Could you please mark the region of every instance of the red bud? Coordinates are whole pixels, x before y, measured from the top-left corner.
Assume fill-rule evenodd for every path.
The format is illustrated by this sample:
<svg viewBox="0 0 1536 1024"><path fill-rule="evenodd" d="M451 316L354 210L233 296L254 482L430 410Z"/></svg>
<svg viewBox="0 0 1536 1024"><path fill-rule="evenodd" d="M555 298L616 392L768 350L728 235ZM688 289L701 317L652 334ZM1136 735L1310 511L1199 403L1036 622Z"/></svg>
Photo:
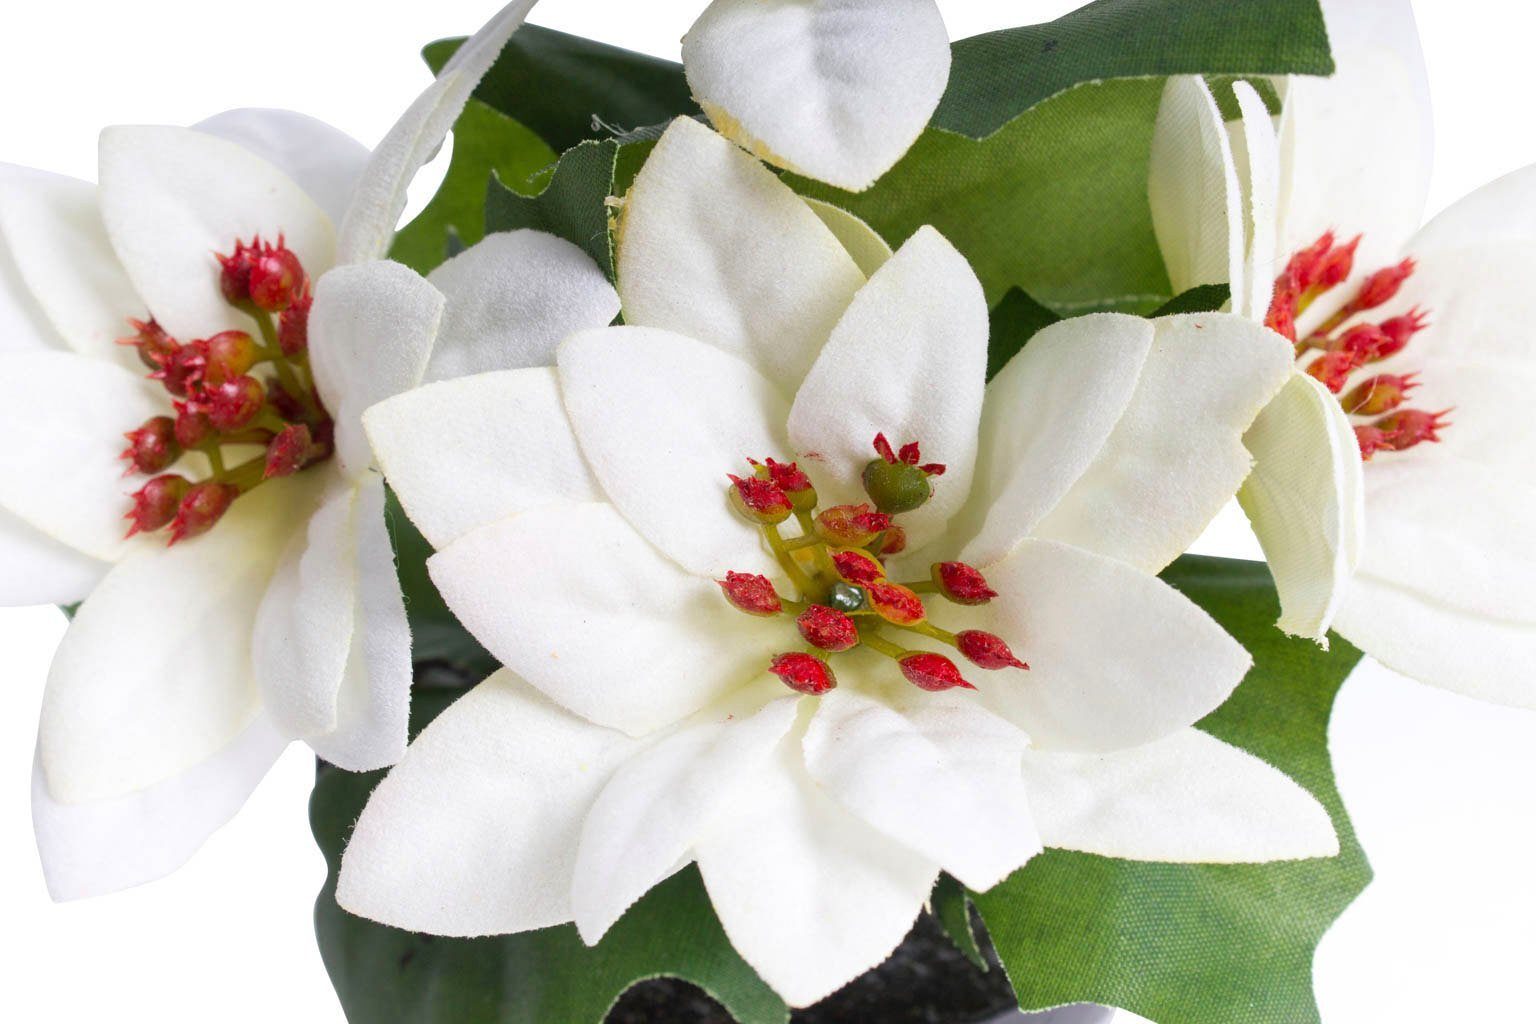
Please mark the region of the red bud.
<svg viewBox="0 0 1536 1024"><path fill-rule="evenodd" d="M229 485L208 481L192 486L181 500L171 525L171 544L203 534L213 527L226 512L240 493L238 489Z"/></svg>
<svg viewBox="0 0 1536 1024"><path fill-rule="evenodd" d="M832 506L818 515L815 521L816 531L822 539L837 546L857 548L869 545L882 533L891 527L891 516L875 511L867 504Z"/></svg>
<svg viewBox="0 0 1536 1024"><path fill-rule="evenodd" d="M796 623L802 637L813 646L833 653L850 649L859 642L859 635L853 619L845 613L822 605L810 605L797 617Z"/></svg>
<svg viewBox="0 0 1536 1024"><path fill-rule="evenodd" d="M312 295L307 292L296 299L279 317L278 335L279 347L285 356L293 357L306 351L308 346L308 323L313 301Z"/></svg>
<svg viewBox="0 0 1536 1024"><path fill-rule="evenodd" d="M147 367L153 370L160 370L179 346L177 342L152 318L147 321L129 319L129 324L134 330L134 335L116 340L118 344L136 347L141 362Z"/></svg>
<svg viewBox="0 0 1536 1024"><path fill-rule="evenodd" d="M176 474L166 474L152 478L132 496L132 507L125 517L131 523L127 535L131 537L142 532L153 532L169 524L175 516L179 506L190 485L188 481Z"/></svg>
<svg viewBox="0 0 1536 1024"><path fill-rule="evenodd" d="M206 415L194 408L189 403L181 402L175 404L177 414L174 429L176 440L183 449L193 449L203 444L214 431L212 424Z"/></svg>
<svg viewBox="0 0 1536 1024"><path fill-rule="evenodd" d="M207 415L214 428L221 432L235 432L247 426L260 414L266 400L265 391L260 382L251 376L246 375L234 378L207 389Z"/></svg>
<svg viewBox="0 0 1536 1024"><path fill-rule="evenodd" d="M304 293L306 282L304 270L296 254L287 248L280 239L277 247L266 246L251 262L248 283L250 301L266 312L280 312L290 307L294 301Z"/></svg>
<svg viewBox="0 0 1536 1024"><path fill-rule="evenodd" d="M1029 666L1015 656L1004 640L993 634L978 630L966 630L957 635L957 644L960 652L969 660L983 669L996 670L1010 667L1028 670Z"/></svg>
<svg viewBox="0 0 1536 1024"><path fill-rule="evenodd" d="M852 549L832 550L830 557L841 578L851 583L866 586L884 579L885 575L884 567L879 561L862 550Z"/></svg>
<svg viewBox="0 0 1536 1024"><path fill-rule="evenodd" d="M207 383L217 385L245 374L256 362L258 350L255 340L246 332L233 330L219 333L207 339L204 345L206 367L205 378Z"/></svg>
<svg viewBox="0 0 1536 1024"><path fill-rule="evenodd" d="M1345 412L1355 415L1376 416L1389 412L1401 405L1411 391L1419 385L1415 374L1398 375L1382 374L1368 379L1357 386L1340 400Z"/></svg>
<svg viewBox="0 0 1536 1024"><path fill-rule="evenodd" d="M730 493L733 505L749 519L760 524L771 525L785 521L793 510L790 500L784 492L770 481L754 477L746 478L730 475L733 486Z"/></svg>
<svg viewBox="0 0 1536 1024"><path fill-rule="evenodd" d="M1415 409L1398 410L1371 425L1387 433L1386 447L1396 451L1403 451L1425 442L1438 443L1441 439L1438 431L1452 425L1444 419L1452 410L1448 409L1432 413Z"/></svg>
<svg viewBox="0 0 1536 1024"><path fill-rule="evenodd" d="M291 475L306 466L315 455L315 447L311 433L307 425L301 423L288 425L268 443L263 479Z"/></svg>
<svg viewBox="0 0 1536 1024"><path fill-rule="evenodd" d="M159 473L175 462L182 452L175 435L175 422L171 417L159 416L147 420L142 426L125 434L129 444L121 456L130 463L130 472L149 474Z"/></svg>
<svg viewBox="0 0 1536 1024"><path fill-rule="evenodd" d="M1354 298L1346 308L1349 315L1375 308L1384 304L1396 296L1402 285L1416 270L1416 263L1411 257L1398 264L1375 272L1367 278Z"/></svg>
<svg viewBox="0 0 1536 1024"><path fill-rule="evenodd" d="M825 660L812 654L800 652L789 652L777 655L772 660L769 670L780 677L790 689L804 694L821 695L837 686L834 672Z"/></svg>
<svg viewBox="0 0 1536 1024"><path fill-rule="evenodd" d="M953 662L941 655L929 652L914 652L901 658L898 663L903 674L908 681L926 691L939 692L955 688L976 689L964 679Z"/></svg>
<svg viewBox="0 0 1536 1024"><path fill-rule="evenodd" d="M1370 461L1376 452L1390 447L1390 436L1384 431L1377 427L1368 425L1356 425L1354 431L1363 461Z"/></svg>
<svg viewBox="0 0 1536 1024"><path fill-rule="evenodd" d="M984 575L966 563L954 561L933 564L931 571L932 577L942 594L951 601L963 605L978 605L986 603L999 595L989 587Z"/></svg>
<svg viewBox="0 0 1536 1024"><path fill-rule="evenodd" d="M886 581L873 584L866 589L870 606L880 617L897 625L913 625L926 619L926 611L919 596L908 588L896 583Z"/></svg>
<svg viewBox="0 0 1536 1024"><path fill-rule="evenodd" d="M738 609L751 615L768 616L778 614L782 609L782 603L771 582L765 576L728 571L726 579L717 581L729 602Z"/></svg>
<svg viewBox="0 0 1536 1024"><path fill-rule="evenodd" d="M1308 365L1305 372L1324 384L1331 392L1338 394L1343 390L1348 378L1363 362L1357 354L1342 350L1325 352Z"/></svg>
<svg viewBox="0 0 1536 1024"><path fill-rule="evenodd" d="M253 264L259 253L259 239L254 239L249 246L237 239L234 252L227 256L221 255L216 256L221 266L220 289L225 300L232 305L238 305L250 300L250 277Z"/></svg>
<svg viewBox="0 0 1536 1024"><path fill-rule="evenodd" d="M202 382L206 366L205 343L195 342L184 345L178 345L166 355L161 368L150 377L160 381L167 392L176 397L185 397Z"/></svg>

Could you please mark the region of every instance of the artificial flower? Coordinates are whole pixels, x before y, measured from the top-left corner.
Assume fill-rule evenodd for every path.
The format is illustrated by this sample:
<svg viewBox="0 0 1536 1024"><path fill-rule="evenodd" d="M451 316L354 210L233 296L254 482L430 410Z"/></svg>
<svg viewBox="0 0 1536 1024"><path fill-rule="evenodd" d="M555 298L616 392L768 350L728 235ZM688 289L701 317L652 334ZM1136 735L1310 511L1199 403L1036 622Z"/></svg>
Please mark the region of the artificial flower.
<svg viewBox="0 0 1536 1024"><path fill-rule="evenodd" d="M1289 373L1290 349L1277 335L1235 316L1082 317L1045 330L986 385L987 307L969 264L938 232L924 227L892 254L853 218L807 205L758 161L700 124L681 118L666 131L621 205L616 261L626 326L577 333L561 342L550 365L485 373L430 385L380 403L363 416L377 458L408 513L438 550L428 568L454 613L505 666L439 715L374 792L345 853L336 897L351 912L405 929L451 935L509 934L571 921L593 943L649 888L693 861L735 948L792 1005L812 1003L884 959L911 926L941 869L977 890L992 887L1046 845L1159 861L1252 861L1330 855L1338 848L1328 816L1311 796L1272 767L1191 727L1241 680L1250 659L1204 612L1152 574L1184 550L1249 471L1240 436ZM859 238L864 269L838 237Z"/></svg>
<svg viewBox="0 0 1536 1024"><path fill-rule="evenodd" d="M1536 169L1520 170L1466 197L1419 230L1430 166L1430 115L1422 56L1406 1L1324 3L1338 74L1330 79L1294 78L1285 83L1278 133L1254 90L1238 85L1243 117L1229 138L1210 95L1198 79L1172 80L1166 93L1151 195L1170 269L1184 284L1230 276L1239 311L1285 332L1297 343L1298 373L1246 439L1259 461L1242 497L1280 586L1288 630L1320 638L1330 626L1388 666L1425 682L1497 702L1536 706L1525 668L1536 653L1536 546L1521 525L1536 493L1527 427L1517 411L1536 381L1523 276L1536 266Z"/></svg>

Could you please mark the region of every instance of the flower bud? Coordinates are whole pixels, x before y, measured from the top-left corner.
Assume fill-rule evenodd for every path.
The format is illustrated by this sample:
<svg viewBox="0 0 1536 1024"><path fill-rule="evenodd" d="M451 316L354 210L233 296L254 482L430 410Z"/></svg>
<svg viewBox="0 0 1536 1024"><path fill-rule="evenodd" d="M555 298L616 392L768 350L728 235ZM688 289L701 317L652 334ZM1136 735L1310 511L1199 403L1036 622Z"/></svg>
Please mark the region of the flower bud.
<svg viewBox="0 0 1536 1024"><path fill-rule="evenodd" d="M931 571L932 578L940 593L952 602L964 605L982 605L998 596L989 586L984 576L973 567L963 562L952 561L933 564Z"/></svg>
<svg viewBox="0 0 1536 1024"><path fill-rule="evenodd" d="M907 536L903 526L892 522L883 533L880 540L880 554L884 556L893 556L905 550L907 543Z"/></svg>
<svg viewBox="0 0 1536 1024"><path fill-rule="evenodd" d="M287 248L280 237L277 247L266 246L251 261L248 282L249 300L259 308L268 312L281 312L289 308L304 292L306 285L305 273L297 255Z"/></svg>
<svg viewBox="0 0 1536 1024"><path fill-rule="evenodd" d="M1382 322L1378 328L1385 340L1378 346L1374 354L1374 359L1383 359L1395 354L1405 348L1414 335L1426 328L1429 324L1427 314L1415 307L1406 314L1390 318Z"/></svg>
<svg viewBox="0 0 1536 1024"><path fill-rule="evenodd" d="M252 266L259 253L259 240L254 238L250 246L237 239L234 252L227 256L220 255L216 257L220 264L220 290L226 301L232 305L240 305L250 300L250 279Z"/></svg>
<svg viewBox="0 0 1536 1024"><path fill-rule="evenodd" d="M941 464L918 465L921 458L918 442L912 442L903 446L899 453L893 451L885 436L882 432L875 437L874 446L879 458L870 461L863 470L862 479L864 487L879 511L893 515L911 511L920 507L932 497L932 487L929 477L943 474L945 467Z"/></svg>
<svg viewBox="0 0 1536 1024"><path fill-rule="evenodd" d="M285 356L294 357L307 351L308 343L308 321L313 302L313 296L308 292L294 299L292 304L282 312L279 318L278 333L279 348Z"/></svg>
<svg viewBox="0 0 1536 1024"><path fill-rule="evenodd" d="M1297 295L1310 290L1315 287L1318 282L1323 264L1335 247L1335 234L1330 230L1324 232L1314 243L1292 255L1282 275L1287 278Z"/></svg>
<svg viewBox="0 0 1536 1024"><path fill-rule="evenodd" d="M939 692L955 688L976 689L962 677L959 670L951 660L939 654L930 652L913 652L902 657L898 663L905 678L914 685L928 692Z"/></svg>
<svg viewBox="0 0 1536 1024"><path fill-rule="evenodd" d="M131 537L142 532L153 532L169 524L175 516L179 506L190 485L188 481L175 474L165 474L153 478L131 496L132 507L125 517L131 523L126 536Z"/></svg>
<svg viewBox="0 0 1536 1024"><path fill-rule="evenodd" d="M205 381L212 385L218 385L245 374L255 364L259 349L254 339L247 332L232 330L214 335L204 342L205 360Z"/></svg>
<svg viewBox="0 0 1536 1024"><path fill-rule="evenodd" d="M739 610L756 616L772 616L782 611L782 603L772 583L765 576L728 571L726 579L716 581L731 604Z"/></svg>
<svg viewBox="0 0 1536 1024"><path fill-rule="evenodd" d="M1338 350L1324 353L1307 365L1305 372L1316 379L1336 395L1343 390L1349 376L1362 364L1358 356L1348 351Z"/></svg>
<svg viewBox="0 0 1536 1024"><path fill-rule="evenodd" d="M135 347L142 364L153 370L160 370L179 346L177 342L152 318L146 322L129 318L129 324L134 330L134 335L116 340L118 344Z"/></svg>
<svg viewBox="0 0 1536 1024"><path fill-rule="evenodd" d="M789 652L776 655L772 660L769 670L780 677L789 688L803 694L822 695L837 686L835 676L829 664L820 657L805 652Z"/></svg>
<svg viewBox="0 0 1536 1024"><path fill-rule="evenodd" d="M1004 640L991 633L978 630L967 630L957 634L957 645L962 655L979 667L990 670L998 670L1010 667L1028 670L1029 666L1015 656Z"/></svg>
<svg viewBox="0 0 1536 1024"><path fill-rule="evenodd" d="M159 473L175 462L182 452L175 435L175 421L169 416L157 416L148 420L140 427L123 435L130 443L121 456L130 463L130 472L149 474Z"/></svg>
<svg viewBox="0 0 1536 1024"><path fill-rule="evenodd" d="M758 477L770 481L786 494L796 512L811 512L818 504L818 495L808 475L793 462L788 464L780 463L770 457L763 463L753 462Z"/></svg>
<svg viewBox="0 0 1536 1024"><path fill-rule="evenodd" d="M885 580L866 588L870 607L882 618L897 625L913 625L926 619L926 611L919 596L909 588Z"/></svg>
<svg viewBox="0 0 1536 1024"><path fill-rule="evenodd" d="M831 550L830 556L834 566L842 579L851 583L866 586L886 578L884 566L876 559L862 550L854 549Z"/></svg>
<svg viewBox="0 0 1536 1024"><path fill-rule="evenodd" d="M1390 447L1390 436L1384 431L1377 427L1369 425L1358 425L1353 428L1360 451L1362 461L1370 461L1376 452Z"/></svg>
<svg viewBox="0 0 1536 1024"><path fill-rule="evenodd" d="M260 413L266 401L265 391L260 382L251 376L242 375L207 389L207 415L214 428L225 433L237 431L249 425Z"/></svg>
<svg viewBox="0 0 1536 1024"><path fill-rule="evenodd" d="M171 525L171 544L203 534L213 527L223 516L240 493L239 489L233 486L212 481L208 481L191 486L180 502Z"/></svg>
<svg viewBox="0 0 1536 1024"><path fill-rule="evenodd" d="M199 447L213 434L214 428L208 417L189 403L182 402L175 405L177 414L175 419L174 434L179 445L185 450Z"/></svg>
<svg viewBox="0 0 1536 1024"><path fill-rule="evenodd" d="M264 479L289 476L308 465L314 458L316 448L309 427L304 424L291 424L278 433L268 444L263 475Z"/></svg>
<svg viewBox="0 0 1536 1024"><path fill-rule="evenodd" d="M792 505L787 495L772 482L754 477L746 478L730 475L732 486L730 495L733 506L748 519L761 525L774 525L785 521L792 513Z"/></svg>
<svg viewBox="0 0 1536 1024"><path fill-rule="evenodd" d="M1335 287L1347 280L1353 271L1356 252L1363 236L1357 234L1351 241L1342 246L1334 246L1316 262L1311 288L1321 291L1326 291Z"/></svg>
<svg viewBox="0 0 1536 1024"><path fill-rule="evenodd" d="M796 618L796 625L805 641L813 646L833 653L847 650L858 644L859 638L857 628L852 618L843 612L823 605L810 605Z"/></svg>
<svg viewBox="0 0 1536 1024"><path fill-rule="evenodd" d="M1391 340L1379 326L1371 324L1359 324L1349 329L1326 345L1327 351L1351 357L1357 366L1382 358L1381 354L1391 344Z"/></svg>
<svg viewBox="0 0 1536 1024"><path fill-rule="evenodd" d="M1448 409L1433 413L1415 409L1405 409L1394 412L1371 425L1387 434L1386 446L1394 451L1402 451L1426 442L1439 443L1439 430L1452 425L1443 419L1453 410Z"/></svg>
<svg viewBox="0 0 1536 1024"><path fill-rule="evenodd" d="M1368 379L1354 388L1340 400L1345 412L1355 415L1376 416L1392 411L1402 404L1413 389L1419 385L1415 374L1398 375L1382 374Z"/></svg>
<svg viewBox="0 0 1536 1024"><path fill-rule="evenodd" d="M1403 284L1416 270L1416 263L1411 257L1393 266L1376 271L1367 278L1354 298L1346 308L1347 314L1351 315L1381 306L1396 296Z"/></svg>
<svg viewBox="0 0 1536 1024"><path fill-rule="evenodd" d="M206 360L204 343L194 342L184 345L180 345L171 350L158 371L150 375L152 379L159 380L168 393L177 397L186 397L200 384L204 376Z"/></svg>
<svg viewBox="0 0 1536 1024"><path fill-rule="evenodd" d="M872 510L868 504L832 506L820 513L815 520L815 531L824 541L835 546L856 548L867 546L891 526L891 516Z"/></svg>

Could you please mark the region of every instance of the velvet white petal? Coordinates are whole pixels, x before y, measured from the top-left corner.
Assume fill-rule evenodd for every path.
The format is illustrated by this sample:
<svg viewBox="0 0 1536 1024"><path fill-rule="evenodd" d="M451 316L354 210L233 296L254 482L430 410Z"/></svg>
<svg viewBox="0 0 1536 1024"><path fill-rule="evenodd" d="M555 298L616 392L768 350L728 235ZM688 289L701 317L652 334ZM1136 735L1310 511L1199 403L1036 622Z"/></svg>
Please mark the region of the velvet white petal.
<svg viewBox="0 0 1536 1024"><path fill-rule="evenodd" d="M513 0L457 50L431 85L417 98L381 141L357 181L354 198L341 224L337 248L338 264L362 263L382 258L389 249L396 226L407 204L407 189L420 168L430 160L454 124L474 90L537 0Z"/></svg>
<svg viewBox="0 0 1536 1024"><path fill-rule="evenodd" d="M1135 749L1102 754L1043 753L1031 750L1024 755L1024 776L1046 845L1132 860L1209 863L1247 863L1335 856L1340 847L1328 813L1310 793L1270 764L1195 729L1186 729Z"/></svg>
<svg viewBox="0 0 1536 1024"><path fill-rule="evenodd" d="M842 687L821 697L803 743L808 772L829 796L894 841L935 862L967 886L978 891L991 888L1043 848L1026 797L1020 763L1029 738L1016 727L980 707L969 692L963 698L922 693L893 707L889 702Z"/></svg>
<svg viewBox="0 0 1536 1024"><path fill-rule="evenodd" d="M1232 87L1241 112L1241 119L1230 133L1234 158L1242 186L1246 260L1242 277L1242 291L1233 290L1232 312L1263 322L1273 295L1273 281L1281 269L1279 255L1276 250L1280 161L1276 131L1267 107L1251 84L1239 80Z"/></svg>
<svg viewBox="0 0 1536 1024"><path fill-rule="evenodd" d="M635 180L623 207L617 250L618 285L626 323L671 330L711 344L751 362L788 394L796 389L864 279L856 263L818 216L767 168L717 134L690 119L679 118L667 130Z"/></svg>
<svg viewBox="0 0 1536 1024"><path fill-rule="evenodd" d="M773 568L757 530L729 507L730 474L748 475L750 459L761 459L788 450L781 431L790 408L776 387L750 364L726 352L690 338L651 328L621 327L575 334L563 343L558 354L560 383L565 405L589 466L609 499L645 538L687 570L699 576L723 577L728 570L771 573Z"/></svg>
<svg viewBox="0 0 1536 1024"><path fill-rule="evenodd" d="M574 870L571 899L575 921L585 942L594 945L637 899L689 861L692 843L737 796L742 779L768 759L795 720L798 696L777 696L763 704L760 700L740 718L719 713L683 728L626 761L614 773L586 817ZM771 684L779 694L785 692L776 679Z"/></svg>
<svg viewBox="0 0 1536 1024"><path fill-rule="evenodd" d="M882 431L894 446L920 441L923 461L944 464L947 471L933 480L933 496L926 504L901 518L912 548L918 548L942 530L949 517L963 505L970 490L984 390L989 315L981 286L963 257L939 232L924 226L857 293L795 397L787 424L796 455L822 468L850 499L861 496L860 474L873 457L872 439Z"/></svg>
<svg viewBox="0 0 1536 1024"><path fill-rule="evenodd" d="M1536 291L1513 284L1512 275L1520 268L1536 265L1536 239L1520 240L1491 239L1485 242L1412 251L1418 266L1392 305L1381 310L1385 316L1417 306L1428 314L1429 325L1390 366L1371 367L1371 371L1417 369L1424 361L1444 359L1496 367L1508 365L1536 371L1536 351L1525 332L1536 313Z"/></svg>
<svg viewBox="0 0 1536 1024"><path fill-rule="evenodd" d="M124 477L123 433L168 410L143 378L110 363L65 352L39 352L6 356L0 363L0 404L7 416L7 443L0 459L0 506L48 536L90 557L112 562L126 551L124 516L131 506L128 495L143 482Z"/></svg>
<svg viewBox="0 0 1536 1024"><path fill-rule="evenodd" d="M1536 164L1516 170L1482 186L1457 201L1438 214L1417 232L1405 246L1409 252L1416 255L1515 243L1536 243ZM1473 275L1467 275L1467 281L1477 281Z"/></svg>
<svg viewBox="0 0 1536 1024"><path fill-rule="evenodd" d="M410 269L389 260L336 268L318 281L309 329L310 353L316 383L335 420L337 455L344 472L355 476L368 468L372 460L360 418L370 405L419 385L429 360L443 314L445 300L439 291Z"/></svg>
<svg viewBox="0 0 1536 1024"><path fill-rule="evenodd" d="M1107 554L1155 573L1188 548L1247 477L1253 460L1240 441L1259 412L1291 376L1294 358L1290 344L1281 336L1245 319L1223 313L1162 317L1135 394L1097 460L1038 527L1035 534Z"/></svg>
<svg viewBox="0 0 1536 1024"><path fill-rule="evenodd" d="M782 998L796 1008L814 1003L885 960L913 925L939 871L936 865L894 843L834 802L806 774L792 736L781 744L778 755L753 774L732 806L694 850L715 911L735 949Z"/></svg>
<svg viewBox="0 0 1536 1024"><path fill-rule="evenodd" d="M51 897L59 901L89 898L122 890L168 875L188 860L213 832L234 816L289 742L260 715L224 748L164 781L126 795L89 803L61 803L49 793L41 763L34 766L32 789L32 816L44 875Z"/></svg>
<svg viewBox="0 0 1536 1024"><path fill-rule="evenodd" d="M252 621L291 524L302 521L312 500L309 485L297 478L270 481L237 501L213 531L168 549L143 550L114 568L81 607L59 647L51 669L43 704L38 748L51 794L63 803L114 799L169 779L223 751L260 714L260 692L250 667Z"/></svg>
<svg viewBox="0 0 1536 1024"><path fill-rule="evenodd" d="M0 508L0 608L48 604L72 604L84 599L111 567L108 563L87 556L57 541Z"/></svg>
<svg viewBox="0 0 1536 1024"><path fill-rule="evenodd" d="M56 334L75 351L100 358L121 359L126 351L113 342L128 332L125 318L145 316L146 309L113 251L102 218L95 185L31 169L0 165L0 240L19 279ZM36 317L28 316L37 330Z"/></svg>
<svg viewBox="0 0 1536 1024"><path fill-rule="evenodd" d="M371 155L367 147L340 130L307 115L283 109L243 108L226 111L193 125L196 130L237 143L278 168L302 188L323 209L334 225L340 223L350 201L357 182Z"/></svg>
<svg viewBox="0 0 1536 1024"><path fill-rule="evenodd" d="M654 550L610 505L547 505L466 534L428 561L431 576L455 615L499 660L558 703L599 724L641 735L687 716L762 673L770 655L784 644L783 624L743 615L729 605L711 580L689 575Z"/></svg>
<svg viewBox="0 0 1536 1024"><path fill-rule="evenodd" d="M854 260L859 269L866 277L874 274L893 254L889 244L863 219L839 206L811 197L803 197L803 201L822 221Z"/></svg>
<svg viewBox="0 0 1536 1024"><path fill-rule="evenodd" d="M988 583L1002 595L984 607L988 628L1004 638L1031 668L1028 673L1000 673L982 689L986 702L1028 733L1035 749L1099 752L1145 744L1193 724L1222 703L1245 675L1252 658L1199 607L1164 582L1118 561L1051 541L1025 540L1003 561L987 569Z"/></svg>
<svg viewBox="0 0 1536 1024"><path fill-rule="evenodd" d="M387 400L367 410L362 419L376 459L412 521L435 548L442 548L471 530L545 503L603 501L603 493L586 465L562 403L556 372L548 367L483 374L430 384Z"/></svg>
<svg viewBox="0 0 1536 1024"><path fill-rule="evenodd" d="M584 818L615 766L632 750L634 742L555 706L504 669L459 698L416 738L402 760L375 789L353 831L342 862L337 889L338 904L355 915L401 928L441 935L472 936L515 933L569 922L572 873Z"/></svg>
<svg viewBox="0 0 1536 1024"><path fill-rule="evenodd" d="M1275 580L1281 604L1280 630L1322 643L1358 562L1364 521L1364 486L1359 448L1353 430L1336 397L1312 377L1296 372L1249 428L1243 443L1254 456L1254 468L1237 496L1253 527Z"/></svg>
<svg viewBox="0 0 1536 1024"><path fill-rule="evenodd" d="M424 377L428 382L489 371L553 365L557 344L572 332L608 326L619 313L619 297L591 257L571 243L543 231L522 230L491 235L434 270L427 279L444 294L447 303L440 332Z"/></svg>
<svg viewBox="0 0 1536 1024"><path fill-rule="evenodd" d="M753 0L714 0L683 39L683 60L690 88L710 119L726 135L770 162L849 190L861 191L897 162L924 130L944 91L950 70L950 46L942 17L934 0L805 0L768 4Z"/></svg>
<svg viewBox="0 0 1536 1024"><path fill-rule="evenodd" d="M1064 320L1039 332L988 384L980 429L977 466L971 498L951 529L966 561L985 566L1000 560L1054 508L1093 464L1125 412L1136 389L1156 331L1146 319L1116 314L1096 314Z"/></svg>
<svg viewBox="0 0 1536 1024"><path fill-rule="evenodd" d="M1243 203L1236 166L1219 108L1201 76L1171 76L1165 85L1153 136L1148 188L1153 224L1175 294L1199 285L1228 282L1239 301L1246 294L1243 285L1245 247Z"/></svg>
<svg viewBox="0 0 1536 1024"><path fill-rule="evenodd" d="M206 337L224 328L250 328L249 320L225 302L218 287L220 268L214 254L231 252L237 241L258 235L273 243L280 234L311 275L317 276L334 262L334 231L327 215L303 189L275 166L240 145L193 129L170 127L112 127L102 133L99 152L101 213L115 251L150 312L174 335L183 338Z"/></svg>

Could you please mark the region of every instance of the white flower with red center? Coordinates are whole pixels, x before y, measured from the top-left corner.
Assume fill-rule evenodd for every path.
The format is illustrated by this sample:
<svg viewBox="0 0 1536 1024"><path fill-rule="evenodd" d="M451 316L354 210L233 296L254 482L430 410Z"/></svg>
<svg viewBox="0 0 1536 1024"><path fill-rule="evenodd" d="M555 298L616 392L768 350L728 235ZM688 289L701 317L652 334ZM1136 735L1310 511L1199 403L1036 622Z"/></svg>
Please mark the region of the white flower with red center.
<svg viewBox="0 0 1536 1024"><path fill-rule="evenodd" d="M592 261L566 242L529 232L493 237L424 280L402 266L374 260L390 241L406 183L445 131L529 4L512 6L473 39L375 153L298 114L238 111L196 128L112 128L103 134L99 187L13 167L0 172L0 315L6 318L0 397L7 442L0 464L0 573L9 603L82 602L51 666L40 729L33 806L50 891L64 899L132 885L172 870L234 812L290 739L305 739L326 759L353 770L390 765L404 752L411 676L410 637L384 517L385 492L358 422L363 408L418 383L474 368L491 314L510 302L520 318L496 324L498 343L550 346L568 331L611 322L618 299Z"/></svg>
<svg viewBox="0 0 1536 1024"><path fill-rule="evenodd" d="M1430 112L1422 57L1407 0L1324 3L1338 73L1332 79L1289 79L1277 131L1254 90L1237 87L1244 117L1227 131L1200 80L1172 80L1165 94L1151 189L1159 236L1177 286L1231 278L1236 311L1267 322L1296 342L1299 372L1245 439L1259 461L1241 496L1280 586L1286 630L1321 639L1330 625L1384 664L1422 681L1494 701L1536 707L1527 667L1536 656L1536 539L1522 526L1536 497L1536 468L1523 407L1536 382L1536 347L1530 342L1530 292L1521 275L1536 263L1536 168L1516 172L1475 192L1419 228L1430 168Z"/></svg>
<svg viewBox="0 0 1536 1024"><path fill-rule="evenodd" d="M1337 840L1321 806L1273 768L1190 727L1230 693L1250 659L1202 610L1151 575L1184 550L1249 471L1239 436L1289 374L1289 345L1240 317L1082 317L1042 331L989 385L984 383L988 325L982 290L963 257L933 229L921 229L893 255L860 221L802 200L750 155L691 120L667 130L623 202L616 257L626 325L567 337L550 367L491 372L431 385L380 403L363 417L378 460L411 517L438 550L429 569L454 612L505 666L438 716L374 793L345 852L337 898L351 912L411 930L453 935L512 933L573 921L591 943L656 883L695 860L728 936L742 955L792 1004L812 1003L883 959L909 929L941 868L977 890L993 886L1047 844L1147 860L1244 861L1332 854Z"/></svg>

